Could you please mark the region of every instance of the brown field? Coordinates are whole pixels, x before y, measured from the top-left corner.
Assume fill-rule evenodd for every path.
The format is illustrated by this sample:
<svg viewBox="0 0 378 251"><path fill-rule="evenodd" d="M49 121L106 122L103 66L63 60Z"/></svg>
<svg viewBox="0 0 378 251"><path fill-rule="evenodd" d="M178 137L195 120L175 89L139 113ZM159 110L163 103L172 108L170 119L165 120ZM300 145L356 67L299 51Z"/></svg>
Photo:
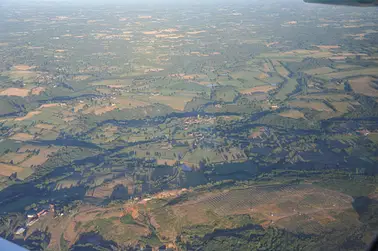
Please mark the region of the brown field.
<svg viewBox="0 0 378 251"><path fill-rule="evenodd" d="M278 73L283 77L288 77L290 73L285 67L281 66L279 66L275 67L275 68L277 72Z"/></svg>
<svg viewBox="0 0 378 251"><path fill-rule="evenodd" d="M0 176L9 176L14 173L17 172L17 173L22 171L24 169L18 166L8 164L0 163Z"/></svg>
<svg viewBox="0 0 378 251"><path fill-rule="evenodd" d="M293 118L296 119L305 118L303 113L297 110L291 110L289 111L281 112L279 115L283 117Z"/></svg>
<svg viewBox="0 0 378 251"><path fill-rule="evenodd" d="M10 43L0 42L0 46L8 46L9 44Z"/></svg>
<svg viewBox="0 0 378 251"><path fill-rule="evenodd" d="M16 65L12 67L15 69L13 70L22 71L26 71L36 68L35 66L23 65Z"/></svg>
<svg viewBox="0 0 378 251"><path fill-rule="evenodd" d="M266 73L261 73L258 77L258 78L263 80L264 79L269 78L269 75Z"/></svg>
<svg viewBox="0 0 378 251"><path fill-rule="evenodd" d="M63 104L60 103L53 103L49 104L45 104L41 105L38 109L48 108L60 106Z"/></svg>
<svg viewBox="0 0 378 251"><path fill-rule="evenodd" d="M318 49L323 49L327 50L332 49L337 49L341 47L338 45L316 45L316 47L320 48Z"/></svg>
<svg viewBox="0 0 378 251"><path fill-rule="evenodd" d="M167 159L157 159L157 164L160 165L166 165L171 166L176 165L174 164L178 161L177 160Z"/></svg>
<svg viewBox="0 0 378 251"><path fill-rule="evenodd" d="M323 94L323 93L321 94L301 95L296 96L297 99L308 99L325 100L332 100L337 101L346 100L352 100L353 98L352 96L345 94Z"/></svg>
<svg viewBox="0 0 378 251"><path fill-rule="evenodd" d="M10 137L10 139L11 139L19 141L26 141L31 140L35 137L34 136L26 133L17 133Z"/></svg>
<svg viewBox="0 0 378 251"><path fill-rule="evenodd" d="M29 95L30 90L23 88L8 88L0 92L0 96L14 96L25 97Z"/></svg>
<svg viewBox="0 0 378 251"><path fill-rule="evenodd" d="M242 94L250 94L258 92L263 92L265 93L271 90L273 90L277 88L277 87L269 85L265 85L263 86L259 86L248 89L242 90L239 92Z"/></svg>
<svg viewBox="0 0 378 251"><path fill-rule="evenodd" d="M92 76L88 75L78 75L80 76L76 76L72 77L72 79L78 81L82 81L90 78Z"/></svg>
<svg viewBox="0 0 378 251"><path fill-rule="evenodd" d="M16 118L15 121L21 121L32 118L34 115L37 115L41 113L41 111L34 111L30 112L26 115L23 117Z"/></svg>
<svg viewBox="0 0 378 251"><path fill-rule="evenodd" d="M378 97L378 89L376 89L378 86L378 85L373 83L373 81L377 81L377 79L370 77L361 77L359 78L353 79L349 81L350 84L354 92L362 94L369 96ZM376 88L372 87L375 86Z"/></svg>
<svg viewBox="0 0 378 251"><path fill-rule="evenodd" d="M297 101L296 101L289 102L289 105L293 107L306 108L308 108L319 111L324 111L331 112L332 110L322 102L310 101L312 102Z"/></svg>
<svg viewBox="0 0 378 251"><path fill-rule="evenodd" d="M84 114L87 114L92 113L96 115L100 115L113 110L117 108L116 104L111 106L100 106L102 107L93 106L83 111ZM75 111L78 106L82 105L83 104L79 104L79 105L75 107Z"/></svg>
<svg viewBox="0 0 378 251"><path fill-rule="evenodd" d="M161 103L169 106L176 110L178 110L183 111L185 107L186 103L192 100L192 97L176 96L153 96L148 98L153 102L160 103Z"/></svg>
<svg viewBox="0 0 378 251"><path fill-rule="evenodd" d="M112 89L116 89L126 87L123 85L108 85L107 87Z"/></svg>
<svg viewBox="0 0 378 251"><path fill-rule="evenodd" d="M187 34L191 35L202 34L200 33L205 33L208 31L202 30L198 31L193 31L187 32Z"/></svg>
<svg viewBox="0 0 378 251"><path fill-rule="evenodd" d="M107 112L109 112L117 108L115 105L113 106L108 106L97 108L94 112L95 115L99 115L103 114Z"/></svg>
<svg viewBox="0 0 378 251"><path fill-rule="evenodd" d="M326 74L334 71L334 70L328 67L321 67L319 68L313 69L305 71L305 73L312 75Z"/></svg>
<svg viewBox="0 0 378 251"><path fill-rule="evenodd" d="M41 129L51 130L55 127L53 125L47 124L39 124L35 125L36 128Z"/></svg>
<svg viewBox="0 0 378 251"><path fill-rule="evenodd" d="M134 108L140 107L144 107L150 105L150 103L141 100L133 99L135 98L123 97L117 97L115 101L114 99L114 103L121 109Z"/></svg>
<svg viewBox="0 0 378 251"><path fill-rule="evenodd" d="M46 89L43 87L35 87L37 88L33 88L31 91L31 94L34 95L38 95Z"/></svg>
<svg viewBox="0 0 378 251"><path fill-rule="evenodd" d="M39 154L31 157L22 163L21 164L22 167L28 167L37 166L41 165L47 161L50 155L58 151L59 149L60 148L53 147L51 148L41 148Z"/></svg>
<svg viewBox="0 0 378 251"><path fill-rule="evenodd" d="M110 197L113 192L115 187L118 185L122 185L127 188L129 192L133 191L134 187L134 184L131 178L120 178L120 179L112 180L112 181L101 185L101 186L91 189L87 190L86 196L88 196L98 198L102 198L104 199Z"/></svg>
<svg viewBox="0 0 378 251"><path fill-rule="evenodd" d="M29 153L22 153L10 152L0 157L0 162L7 163L9 164L12 160L15 165L16 165L23 161L28 157Z"/></svg>

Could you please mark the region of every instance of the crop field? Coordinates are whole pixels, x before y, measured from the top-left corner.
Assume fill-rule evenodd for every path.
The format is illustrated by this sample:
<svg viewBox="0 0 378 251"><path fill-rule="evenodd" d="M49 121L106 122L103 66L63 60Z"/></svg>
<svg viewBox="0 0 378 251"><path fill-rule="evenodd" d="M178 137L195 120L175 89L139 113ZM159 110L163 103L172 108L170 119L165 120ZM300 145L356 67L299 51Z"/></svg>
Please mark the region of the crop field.
<svg viewBox="0 0 378 251"><path fill-rule="evenodd" d="M334 67L340 70L356 69L362 68L361 67L361 66L349 64L339 64Z"/></svg>
<svg viewBox="0 0 378 251"><path fill-rule="evenodd" d="M344 113L349 112L347 111L352 110L355 108L352 106L357 106L360 104L357 102L345 102L341 101L339 102L332 102L332 104L335 108L338 111Z"/></svg>
<svg viewBox="0 0 378 251"><path fill-rule="evenodd" d="M308 102L300 101L292 101L288 103L290 104L289 105L293 107L303 108L307 108L319 111L324 111L331 112L332 110L326 105L322 102L312 101Z"/></svg>
<svg viewBox="0 0 378 251"><path fill-rule="evenodd" d="M28 96L30 91L29 89L21 88L7 88L7 89L0 91L0 96L15 96L24 97Z"/></svg>
<svg viewBox="0 0 378 251"><path fill-rule="evenodd" d="M10 139L11 139L19 141L28 141L34 139L34 136L27 133L17 133L10 137Z"/></svg>
<svg viewBox="0 0 378 251"><path fill-rule="evenodd" d="M318 75L330 73L334 71L334 70L328 67L320 67L322 68L317 68L305 71L306 74L314 75Z"/></svg>
<svg viewBox="0 0 378 251"><path fill-rule="evenodd" d="M259 86L247 89L245 89L240 91L241 94L249 94L262 92L264 93L268 92L277 88L277 87L270 85L262 85L264 86Z"/></svg>
<svg viewBox="0 0 378 251"><path fill-rule="evenodd" d="M360 77L362 78L358 78L349 80L349 82L354 92L361 94L363 94L369 96L378 97L378 84L373 82L378 80L376 78L366 77Z"/></svg>
<svg viewBox="0 0 378 251"><path fill-rule="evenodd" d="M158 158L157 161L157 165L165 165L174 166L177 161L178 160L166 159L162 159Z"/></svg>
<svg viewBox="0 0 378 251"><path fill-rule="evenodd" d="M285 83L283 85L278 92L275 97L277 99L281 100L285 100L288 96L291 93L295 90L297 85L298 85L297 81L294 79L290 79Z"/></svg>
<svg viewBox="0 0 378 251"><path fill-rule="evenodd" d="M3 76L6 76L13 80L22 80L25 82L30 83L34 81L41 73L40 72L32 71L26 71L17 70L13 71L10 71L2 73Z"/></svg>
<svg viewBox="0 0 378 251"><path fill-rule="evenodd" d="M20 163L26 159L30 154L31 153L22 153L10 152L0 157L0 162L6 163L10 164L12 162L16 165Z"/></svg>
<svg viewBox="0 0 378 251"><path fill-rule="evenodd" d="M343 71L332 73L320 75L319 77L326 79L341 79L353 77L358 76L362 76L366 75L368 76L372 75L374 76L378 76L378 68L365 68L361 69L348 71Z"/></svg>
<svg viewBox="0 0 378 251"><path fill-rule="evenodd" d="M148 99L152 102L164 104L169 106L176 110L183 111L187 102L191 101L192 99L191 97L179 96L153 96Z"/></svg>
<svg viewBox="0 0 378 251"><path fill-rule="evenodd" d="M83 114L87 114L92 113L96 115L101 115L105 113L109 112L117 108L116 105L111 105L109 106L92 106L87 109L83 111Z"/></svg>
<svg viewBox="0 0 378 251"><path fill-rule="evenodd" d="M285 117L292 118L296 119L305 118L303 113L297 110L291 110L287 111L279 113L280 116Z"/></svg>
<svg viewBox="0 0 378 251"><path fill-rule="evenodd" d="M333 94L319 93L315 94L307 95L297 95L296 97L297 99L316 100L322 100L339 101L348 100L352 100L353 98L352 96L345 94L341 94L337 93Z"/></svg>
<svg viewBox="0 0 378 251"><path fill-rule="evenodd" d="M12 67L14 70L21 71L27 71L35 68L35 66L23 65L16 65Z"/></svg>
<svg viewBox="0 0 378 251"><path fill-rule="evenodd" d="M237 79L249 81L259 77L261 73L260 71L243 71L239 72L235 72L230 74L232 78L237 80Z"/></svg>
<svg viewBox="0 0 378 251"><path fill-rule="evenodd" d="M211 162L216 163L224 161L222 156L220 155L222 154L217 154L214 150L206 149L197 149L191 153L188 152L184 157L183 160L191 163L195 163L198 164L201 160L205 158L209 158Z"/></svg>
<svg viewBox="0 0 378 251"><path fill-rule="evenodd" d="M287 78L289 77L290 73L284 66L276 66L275 68L278 74L280 74L282 77Z"/></svg>
<svg viewBox="0 0 378 251"><path fill-rule="evenodd" d="M23 162L21 164L22 167L31 167L41 165L47 161L51 154L52 154L58 151L60 149L56 147L46 148L48 147L24 147L19 149L19 152L25 152L28 150L35 151L39 151L39 153L29 158Z"/></svg>
<svg viewBox="0 0 378 251"><path fill-rule="evenodd" d="M114 79L110 80L105 80L93 82L89 83L94 86L107 86L110 88L118 88L130 86L132 85L132 80L130 79Z"/></svg>
<svg viewBox="0 0 378 251"><path fill-rule="evenodd" d="M7 176L7 177L11 175L16 172L20 172L24 169L21 167L17 166L8 164L0 163L0 176Z"/></svg>
<svg viewBox="0 0 378 251"><path fill-rule="evenodd" d="M54 125L46 124L36 124L35 127L39 129L50 130L54 129L55 126Z"/></svg>

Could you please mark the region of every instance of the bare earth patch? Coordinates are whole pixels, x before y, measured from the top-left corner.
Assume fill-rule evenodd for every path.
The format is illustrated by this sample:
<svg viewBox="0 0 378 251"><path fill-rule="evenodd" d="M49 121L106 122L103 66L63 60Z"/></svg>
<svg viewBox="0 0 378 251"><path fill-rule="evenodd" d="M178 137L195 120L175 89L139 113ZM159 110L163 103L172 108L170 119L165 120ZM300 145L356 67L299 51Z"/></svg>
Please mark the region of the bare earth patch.
<svg viewBox="0 0 378 251"><path fill-rule="evenodd" d="M60 106L63 104L60 103L53 103L49 104L45 104L41 105L38 109L48 108Z"/></svg>
<svg viewBox="0 0 378 251"><path fill-rule="evenodd" d="M36 68L35 66L23 65L17 65L13 66L14 69L20 71L26 71Z"/></svg>
<svg viewBox="0 0 378 251"><path fill-rule="evenodd" d="M24 97L28 96L29 92L29 90L24 88L8 88L0 92L0 95L3 96L15 96Z"/></svg>

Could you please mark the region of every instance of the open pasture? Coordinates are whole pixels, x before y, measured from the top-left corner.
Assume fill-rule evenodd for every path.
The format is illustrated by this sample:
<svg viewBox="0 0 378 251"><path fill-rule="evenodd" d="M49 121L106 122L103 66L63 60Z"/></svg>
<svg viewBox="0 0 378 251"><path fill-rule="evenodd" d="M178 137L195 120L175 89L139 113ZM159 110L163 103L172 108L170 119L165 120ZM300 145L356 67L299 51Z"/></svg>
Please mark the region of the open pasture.
<svg viewBox="0 0 378 251"><path fill-rule="evenodd" d="M247 89L245 89L240 91L241 94L249 94L262 92L264 93L268 92L277 88L277 87L270 85L262 85L264 86L259 86Z"/></svg>
<svg viewBox="0 0 378 251"><path fill-rule="evenodd" d="M319 77L326 79L341 79L359 76L370 76L370 75L374 76L378 76L378 68L364 68L362 69L353 70L347 71L342 71L331 73L319 75Z"/></svg>
<svg viewBox="0 0 378 251"><path fill-rule="evenodd" d="M315 110L320 111L324 111L331 112L332 110L326 105L322 102L313 101L309 102L301 101L293 101L289 102L289 105L293 107L304 108L312 109Z"/></svg>
<svg viewBox="0 0 378 251"><path fill-rule="evenodd" d="M152 103L159 103L170 106L171 107L176 110L183 111L185 107L186 103L192 100L192 97L180 96L152 96L148 98L151 102Z"/></svg>
<svg viewBox="0 0 378 251"><path fill-rule="evenodd" d="M357 78L349 80L349 82L354 92L368 96L377 97L378 97L378 84L376 83L378 80L377 78L367 77L359 77L361 78Z"/></svg>
<svg viewBox="0 0 378 251"><path fill-rule="evenodd" d="M298 85L297 81L294 79L288 79L279 90L277 94L276 93L275 98L280 100L284 100L295 90L297 85Z"/></svg>

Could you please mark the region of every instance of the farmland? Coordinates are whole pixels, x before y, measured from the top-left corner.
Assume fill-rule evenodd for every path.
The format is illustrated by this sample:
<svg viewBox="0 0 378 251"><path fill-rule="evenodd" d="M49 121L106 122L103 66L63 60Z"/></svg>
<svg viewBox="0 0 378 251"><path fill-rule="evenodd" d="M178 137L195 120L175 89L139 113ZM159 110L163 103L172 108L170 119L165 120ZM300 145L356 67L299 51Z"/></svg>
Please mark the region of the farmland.
<svg viewBox="0 0 378 251"><path fill-rule="evenodd" d="M35 2L19 3L5 0L0 17L0 167L0 237L16 242L30 250L149 250L149 246L154 250L207 250L340 250L364 250L376 233L378 138L378 56L377 49L378 19L375 8L326 7L298 1L294 3L259 1L246 1L233 4L199 2L195 4L175 3L123 3L116 6L110 1L103 5L75 3L75 7L66 1L56 5L42 1L35 12ZM17 235L20 226L26 230ZM37 215L27 219L29 213Z"/></svg>

